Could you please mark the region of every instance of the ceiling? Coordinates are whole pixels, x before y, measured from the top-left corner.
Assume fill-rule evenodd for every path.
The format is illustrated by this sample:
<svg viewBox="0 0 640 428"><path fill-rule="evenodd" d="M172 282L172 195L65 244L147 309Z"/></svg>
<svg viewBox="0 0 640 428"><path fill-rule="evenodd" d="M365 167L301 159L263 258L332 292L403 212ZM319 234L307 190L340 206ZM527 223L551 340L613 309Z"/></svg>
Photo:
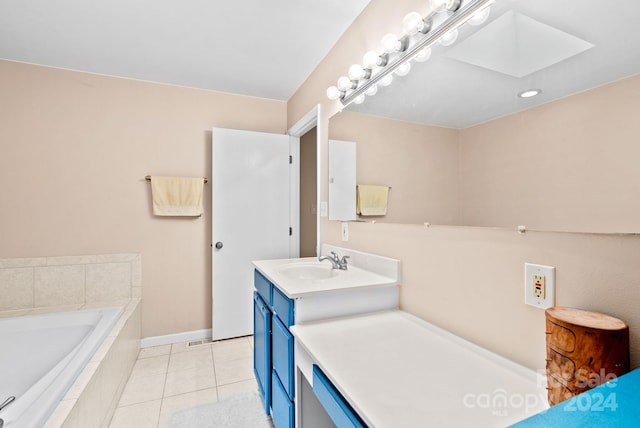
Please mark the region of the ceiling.
<svg viewBox="0 0 640 428"><path fill-rule="evenodd" d="M0 59L4 59L109 75L281 100L287 100L308 77L370 0L84 0L2 0L0 4Z"/></svg>
<svg viewBox="0 0 640 428"><path fill-rule="evenodd" d="M520 111L636 74L640 72L640 33L635 22L640 15L640 0L621 0L614 2L603 2L599 0L497 0L491 6L490 18L482 27L462 26L456 44L448 47L433 46L431 58L425 63L412 63L412 71L405 77L395 76L391 86L379 88L377 96L368 97L362 105L351 104L347 109L380 116L418 123L454 128L465 128ZM516 95L524 90L533 88L542 89L542 93L534 98L522 99Z"/></svg>

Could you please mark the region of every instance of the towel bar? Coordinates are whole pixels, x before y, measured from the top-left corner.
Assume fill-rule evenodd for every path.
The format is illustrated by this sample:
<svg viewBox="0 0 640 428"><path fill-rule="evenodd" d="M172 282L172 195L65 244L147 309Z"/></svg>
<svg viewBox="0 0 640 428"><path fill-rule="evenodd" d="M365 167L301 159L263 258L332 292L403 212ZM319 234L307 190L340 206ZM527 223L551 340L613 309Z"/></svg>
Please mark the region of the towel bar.
<svg viewBox="0 0 640 428"><path fill-rule="evenodd" d="M152 176L148 175L144 177L146 181L151 181L151 177ZM209 182L208 181L207 177L202 177L204 181L205 184Z"/></svg>

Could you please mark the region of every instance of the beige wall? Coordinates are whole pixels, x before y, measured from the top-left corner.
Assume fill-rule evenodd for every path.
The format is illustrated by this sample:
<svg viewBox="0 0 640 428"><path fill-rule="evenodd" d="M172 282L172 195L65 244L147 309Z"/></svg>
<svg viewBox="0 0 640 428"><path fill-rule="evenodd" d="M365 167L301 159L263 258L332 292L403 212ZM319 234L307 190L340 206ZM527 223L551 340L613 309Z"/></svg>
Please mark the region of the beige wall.
<svg viewBox="0 0 640 428"><path fill-rule="evenodd" d="M515 227L518 223L534 229L545 230L613 232L640 232L640 167L638 169L640 122L637 118L640 108L640 74L632 77L529 110L460 131L460 168L461 224L469 225Z"/></svg>
<svg viewBox="0 0 640 428"><path fill-rule="evenodd" d="M544 312L522 304L524 262L554 265L557 269L557 304L605 312L621 318L630 325L633 367L640 366L640 277L640 236L633 236L530 232L519 234L513 230L439 226L428 228L416 225L353 223L350 228L350 242L341 242L339 222L322 221L322 241L402 259L403 277L401 307L516 361L535 369L544 368ZM321 167L322 181L321 197L326 201L327 189L326 156L329 117L338 110L336 103L326 101L325 90L369 49L377 49L380 37L388 31L397 31L403 15L412 10L420 10L422 3L405 0L391 2L372 0L369 6L288 103L288 122L293 124L316 103L321 103L324 113L320 120Z"/></svg>
<svg viewBox="0 0 640 428"><path fill-rule="evenodd" d="M151 215L150 186L143 178L148 174L211 177L211 128L216 126L282 133L286 131L286 106L284 102L94 75L4 61L0 61L0 196L0 258L135 252L142 252L143 304L143 337L208 328L211 324L210 186L206 186L205 215L196 219L159 218Z"/></svg>
<svg viewBox="0 0 640 428"><path fill-rule="evenodd" d="M343 112L333 116L330 121L330 139L356 141L356 171L358 184L374 184L392 186L389 194L387 215L383 217L373 217L375 221L402 223L458 224L458 178L459 134L458 130L416 124L385 119L352 112ZM372 218L361 217L367 221Z"/></svg>
<svg viewBox="0 0 640 428"><path fill-rule="evenodd" d="M630 326L632 366L640 367L640 280L639 276L640 238L633 236L530 232L521 235L514 230L452 226L434 226L358 223L350 224L348 244L341 241L339 222L322 221L323 242L401 259L402 265L401 308L480 345L534 369L543 369L545 365L545 330L544 311L523 304L524 262L552 265L556 267L556 305L604 312L623 319Z"/></svg>

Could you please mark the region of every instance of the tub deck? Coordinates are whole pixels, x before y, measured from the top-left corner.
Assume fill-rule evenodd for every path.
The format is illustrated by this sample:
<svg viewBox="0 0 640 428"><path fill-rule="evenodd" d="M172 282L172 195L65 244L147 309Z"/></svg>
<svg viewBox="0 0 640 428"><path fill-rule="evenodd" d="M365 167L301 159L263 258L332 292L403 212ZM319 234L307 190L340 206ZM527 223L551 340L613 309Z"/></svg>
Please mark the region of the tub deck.
<svg viewBox="0 0 640 428"><path fill-rule="evenodd" d="M7 318L82 310L115 307L121 308L120 315L89 361L66 389L63 397L44 425L46 428L76 427L80 426L107 427L119 400L138 353L140 336L140 298L132 298L109 302L98 302L68 306L5 311L0 312L0 318ZM6 424L7 428L12 425Z"/></svg>

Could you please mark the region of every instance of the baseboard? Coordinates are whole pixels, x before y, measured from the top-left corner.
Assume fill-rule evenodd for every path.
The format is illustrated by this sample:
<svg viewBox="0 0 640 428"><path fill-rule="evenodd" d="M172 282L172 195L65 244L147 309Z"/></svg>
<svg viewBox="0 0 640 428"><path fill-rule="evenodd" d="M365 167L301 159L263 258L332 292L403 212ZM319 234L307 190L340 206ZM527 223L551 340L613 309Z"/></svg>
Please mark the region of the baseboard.
<svg viewBox="0 0 640 428"><path fill-rule="evenodd" d="M160 336L142 338L140 342L140 348L146 348L156 346L200 340L212 337L212 329L204 329Z"/></svg>

